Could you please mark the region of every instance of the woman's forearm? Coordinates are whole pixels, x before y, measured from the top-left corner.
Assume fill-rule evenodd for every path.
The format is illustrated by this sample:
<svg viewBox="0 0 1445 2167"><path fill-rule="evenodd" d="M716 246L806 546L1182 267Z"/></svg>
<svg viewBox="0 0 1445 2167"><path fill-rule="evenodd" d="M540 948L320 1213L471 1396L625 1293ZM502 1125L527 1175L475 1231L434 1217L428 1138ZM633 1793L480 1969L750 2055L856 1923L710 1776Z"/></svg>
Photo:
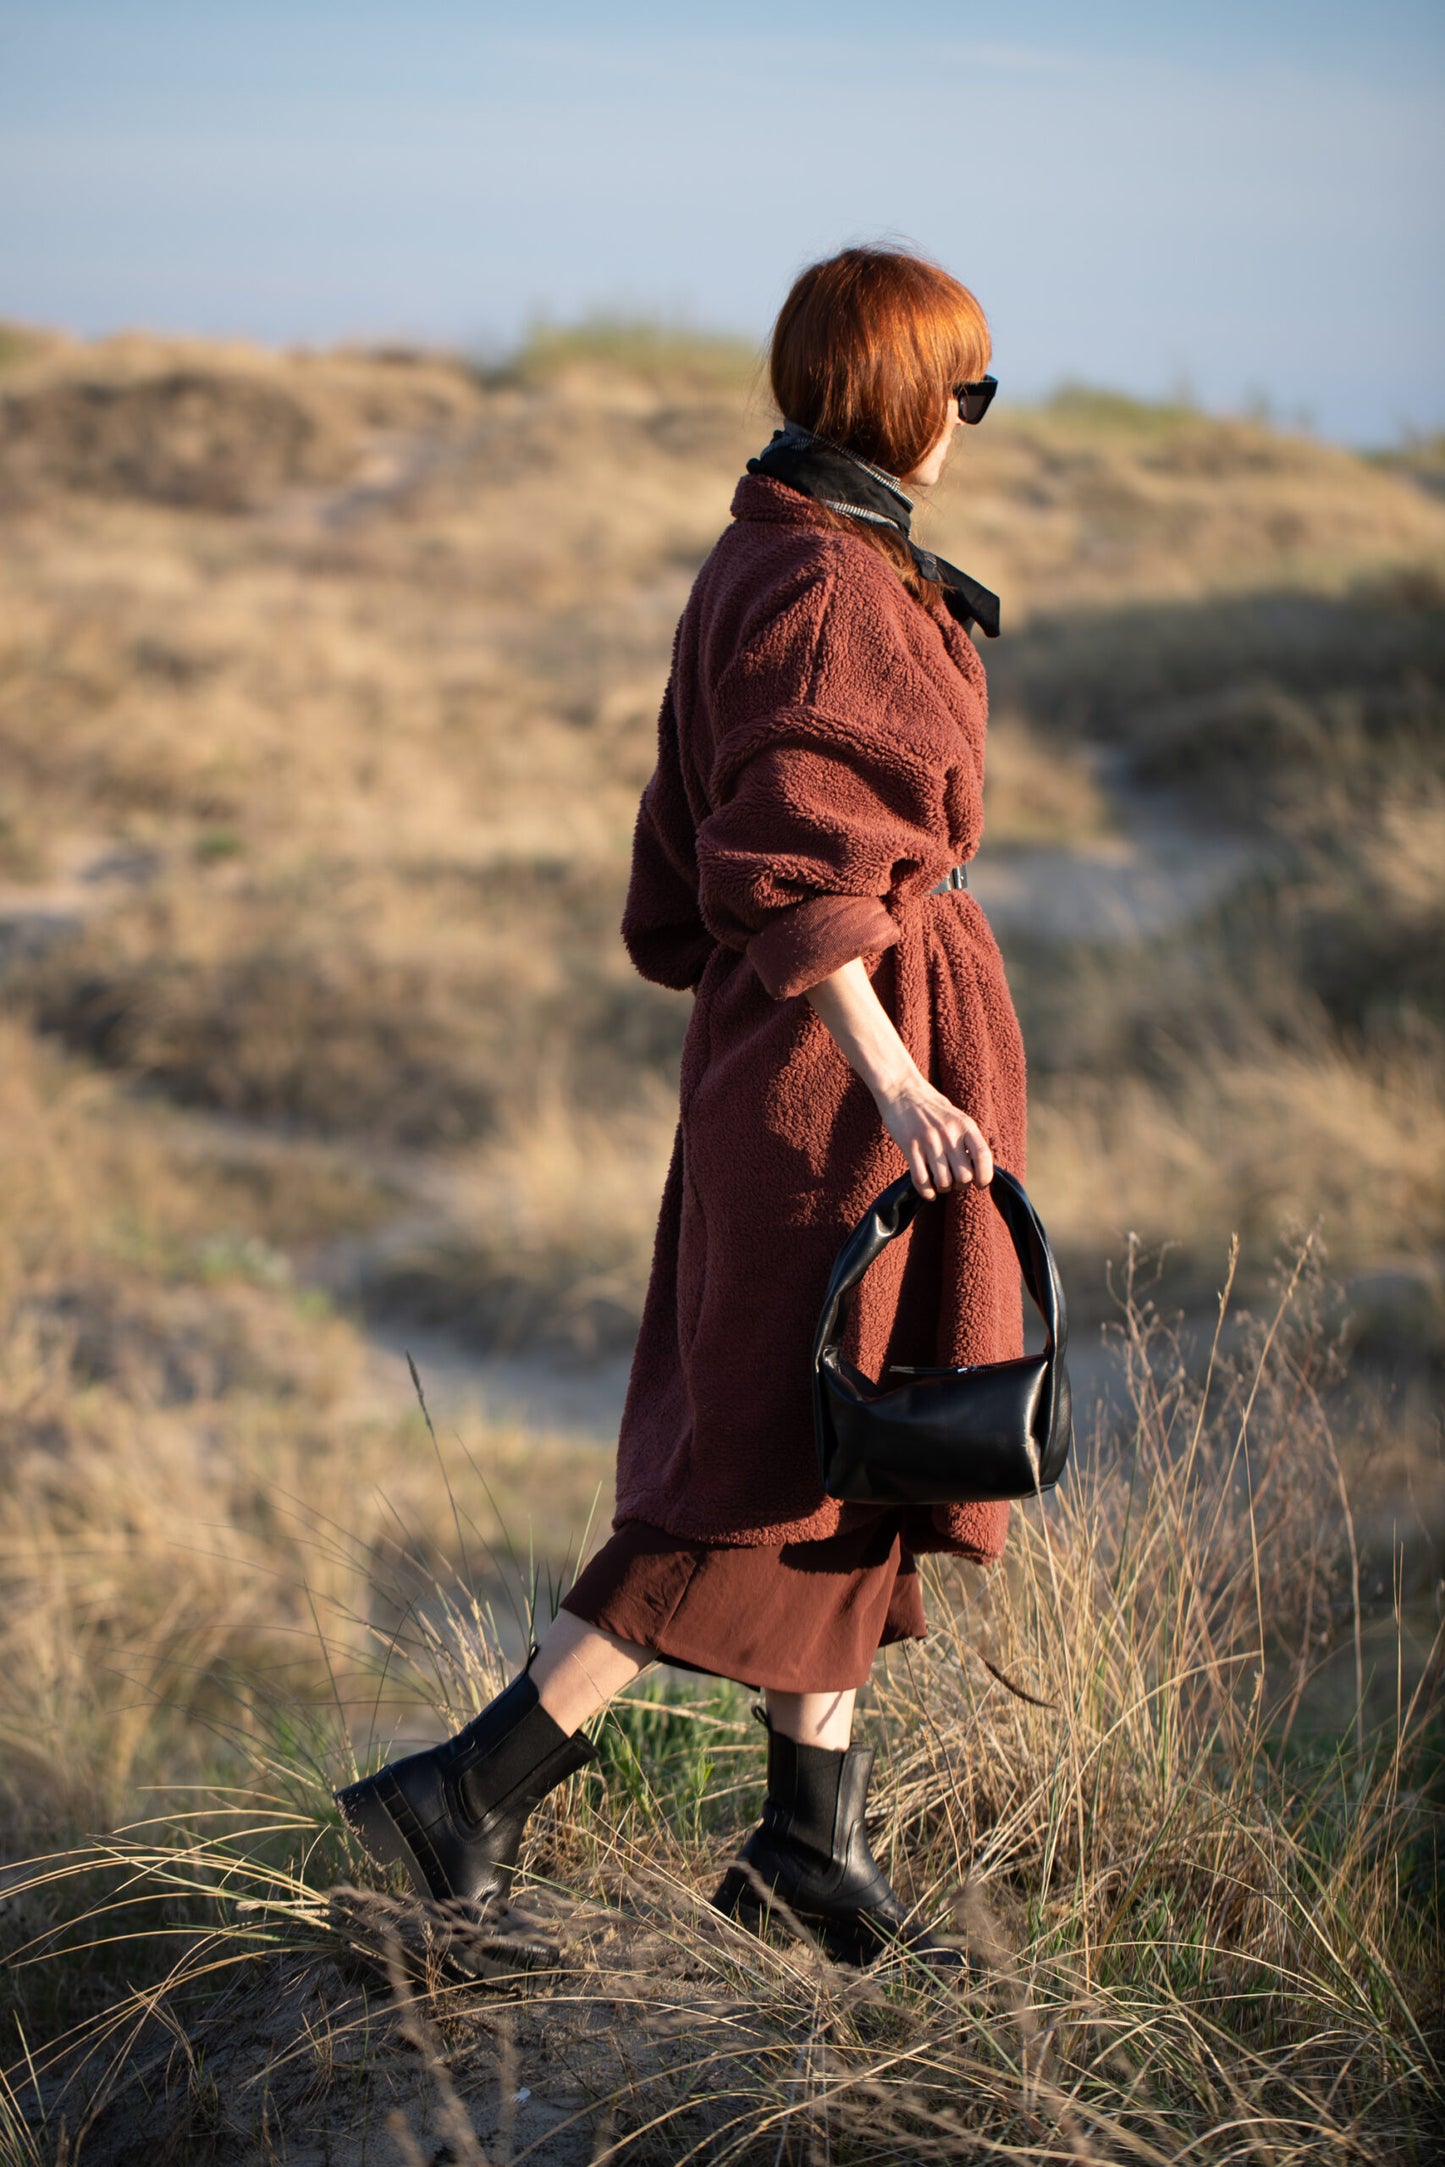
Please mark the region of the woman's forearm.
<svg viewBox="0 0 1445 2167"><path fill-rule="evenodd" d="M894 1096L921 1076L877 994L861 958L855 958L807 990L807 997L854 1070L877 1097Z"/></svg>
<svg viewBox="0 0 1445 2167"><path fill-rule="evenodd" d="M975 1181L984 1186L993 1178L992 1150L977 1122L932 1085L911 1057L875 991L861 958L855 958L809 989L806 996L856 1073L871 1091L886 1129L902 1151L919 1192L926 1197Z"/></svg>

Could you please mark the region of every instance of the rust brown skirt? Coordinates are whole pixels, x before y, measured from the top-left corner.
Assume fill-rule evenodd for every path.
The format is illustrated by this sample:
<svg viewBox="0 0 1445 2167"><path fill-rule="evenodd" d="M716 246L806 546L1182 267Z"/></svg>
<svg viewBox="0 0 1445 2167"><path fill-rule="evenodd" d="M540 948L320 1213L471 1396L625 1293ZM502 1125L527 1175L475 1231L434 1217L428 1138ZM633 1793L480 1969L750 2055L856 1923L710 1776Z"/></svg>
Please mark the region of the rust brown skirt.
<svg viewBox="0 0 1445 2167"><path fill-rule="evenodd" d="M660 1660L761 1688L790 1692L841 1690L862 1685L881 1645L923 1637L926 1631L915 1559L902 1541L902 1514L886 1511L866 1525L825 1539L780 1545L724 1545L685 1540L644 1522L626 1522L585 1567L561 1606L574 1616L651 1652Z"/></svg>

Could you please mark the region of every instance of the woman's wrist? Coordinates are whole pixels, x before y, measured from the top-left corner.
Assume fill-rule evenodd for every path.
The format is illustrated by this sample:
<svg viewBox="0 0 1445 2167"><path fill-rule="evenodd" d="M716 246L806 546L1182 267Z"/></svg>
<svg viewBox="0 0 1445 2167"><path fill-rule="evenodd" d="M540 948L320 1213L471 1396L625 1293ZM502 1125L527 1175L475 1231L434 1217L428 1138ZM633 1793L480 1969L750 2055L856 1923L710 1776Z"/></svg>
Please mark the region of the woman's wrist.
<svg viewBox="0 0 1445 2167"><path fill-rule="evenodd" d="M897 1104L900 1100L914 1092L924 1080L915 1062L905 1053L902 1062L895 1065L880 1066L878 1073L865 1076L868 1087L880 1109Z"/></svg>

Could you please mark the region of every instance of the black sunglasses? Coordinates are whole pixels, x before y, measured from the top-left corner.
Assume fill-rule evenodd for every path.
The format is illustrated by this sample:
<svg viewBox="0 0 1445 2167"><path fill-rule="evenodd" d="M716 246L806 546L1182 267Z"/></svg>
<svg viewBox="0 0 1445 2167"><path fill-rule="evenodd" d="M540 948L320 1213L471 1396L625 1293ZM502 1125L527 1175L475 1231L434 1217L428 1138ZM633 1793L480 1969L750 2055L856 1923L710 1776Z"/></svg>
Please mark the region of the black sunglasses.
<svg viewBox="0 0 1445 2167"><path fill-rule="evenodd" d="M957 400L960 419L967 424L976 424L982 420L997 390L997 379L990 374L977 381L952 386L952 396Z"/></svg>

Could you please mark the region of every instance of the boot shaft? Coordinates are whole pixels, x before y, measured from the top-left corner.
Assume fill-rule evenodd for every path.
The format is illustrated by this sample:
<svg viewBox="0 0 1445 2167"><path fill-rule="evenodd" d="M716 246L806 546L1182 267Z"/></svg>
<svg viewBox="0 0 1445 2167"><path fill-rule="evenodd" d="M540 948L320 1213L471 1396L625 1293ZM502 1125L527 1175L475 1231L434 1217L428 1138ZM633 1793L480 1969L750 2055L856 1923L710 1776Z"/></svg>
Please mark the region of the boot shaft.
<svg viewBox="0 0 1445 2167"><path fill-rule="evenodd" d="M509 1819L521 1818L565 1777L595 1758L595 1750L583 1733L565 1733L544 1708L529 1672L523 1672L501 1695L437 1751L442 1759L444 1780L467 1817L475 1823L493 1815Z"/></svg>
<svg viewBox="0 0 1445 2167"><path fill-rule="evenodd" d="M763 1815L764 1824L782 1840L807 1847L824 1859L842 1861L854 1847L863 1830L864 1810L875 1752L870 1745L851 1745L845 1750L803 1744L769 1725L767 1795Z"/></svg>
<svg viewBox="0 0 1445 2167"><path fill-rule="evenodd" d="M759 1920L771 1904L777 1905L839 1961L863 1965L906 1938L921 1946L921 1939L869 1848L864 1813L874 1754L866 1745L837 1750L800 1744L769 1727L768 1792L761 1820L713 1900L727 1915Z"/></svg>

